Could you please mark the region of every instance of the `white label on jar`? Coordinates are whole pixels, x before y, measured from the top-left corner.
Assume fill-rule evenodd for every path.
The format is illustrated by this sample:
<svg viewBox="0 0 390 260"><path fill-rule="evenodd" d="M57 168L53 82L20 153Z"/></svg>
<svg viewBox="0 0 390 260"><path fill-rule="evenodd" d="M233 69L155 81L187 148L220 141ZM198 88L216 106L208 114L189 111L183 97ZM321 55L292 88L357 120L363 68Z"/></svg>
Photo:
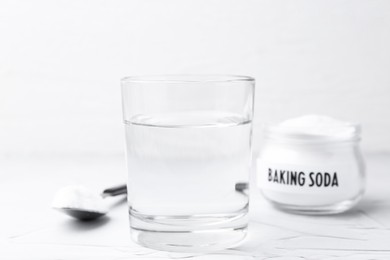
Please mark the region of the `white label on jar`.
<svg viewBox="0 0 390 260"><path fill-rule="evenodd" d="M317 193L333 191L339 191L348 188L348 180L347 175L350 170L350 164L343 163L337 164L327 164L323 166L313 166L273 163L269 163L259 159L257 166L258 175L257 176L259 185L262 189L267 190L281 191L299 193ZM349 176L351 180L358 176Z"/></svg>

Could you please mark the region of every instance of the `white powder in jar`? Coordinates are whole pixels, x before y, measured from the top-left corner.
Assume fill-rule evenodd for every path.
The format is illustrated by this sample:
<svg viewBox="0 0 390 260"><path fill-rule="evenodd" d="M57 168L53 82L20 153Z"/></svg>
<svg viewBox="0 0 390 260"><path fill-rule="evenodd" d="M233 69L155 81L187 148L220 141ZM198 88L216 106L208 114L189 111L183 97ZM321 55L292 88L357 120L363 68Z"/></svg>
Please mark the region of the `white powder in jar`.
<svg viewBox="0 0 390 260"><path fill-rule="evenodd" d="M300 117L289 119L278 124L270 126L266 129L266 134L271 135L269 136L284 139L291 139L303 141L311 141L350 140L358 138L360 133L360 128L358 125L332 118L328 116L318 115L306 115Z"/></svg>
<svg viewBox="0 0 390 260"><path fill-rule="evenodd" d="M302 213L323 214L341 212L353 206L360 198L364 189L364 171L363 162L358 143L360 139L360 126L326 116L314 115L307 115L301 117L290 119L278 124L270 126L265 130L265 141L257 164L258 168L258 182L265 197L280 208Z"/></svg>
<svg viewBox="0 0 390 260"><path fill-rule="evenodd" d="M287 120L279 124L278 126L285 129L287 131L308 135L317 136L342 137L346 138L353 137L356 133L355 126L351 123L338 120L328 116L316 115L306 115L303 116Z"/></svg>

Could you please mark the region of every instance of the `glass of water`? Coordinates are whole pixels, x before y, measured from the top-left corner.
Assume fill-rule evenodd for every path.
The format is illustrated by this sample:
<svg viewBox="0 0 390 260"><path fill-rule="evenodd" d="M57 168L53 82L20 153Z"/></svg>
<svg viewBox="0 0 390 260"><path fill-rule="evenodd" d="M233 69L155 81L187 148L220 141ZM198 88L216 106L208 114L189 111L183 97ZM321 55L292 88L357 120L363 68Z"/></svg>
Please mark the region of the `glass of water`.
<svg viewBox="0 0 390 260"><path fill-rule="evenodd" d="M128 195L130 226L132 239L143 246L160 250L188 252L204 252L218 250L236 245L245 238L248 221L248 187L251 162L251 145L254 92L254 79L246 76L216 75L172 75L162 76L127 77L122 80L123 111L126 135L128 175Z"/></svg>

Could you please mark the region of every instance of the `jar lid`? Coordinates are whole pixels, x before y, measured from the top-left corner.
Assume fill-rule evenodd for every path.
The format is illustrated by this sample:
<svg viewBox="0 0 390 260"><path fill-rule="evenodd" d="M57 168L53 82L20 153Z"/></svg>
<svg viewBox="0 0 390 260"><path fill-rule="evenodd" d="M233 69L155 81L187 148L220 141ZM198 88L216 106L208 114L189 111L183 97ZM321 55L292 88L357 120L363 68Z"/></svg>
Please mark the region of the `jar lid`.
<svg viewBox="0 0 390 260"><path fill-rule="evenodd" d="M266 126L264 131L267 138L276 139L281 141L304 142L316 143L319 142L332 142L355 141L360 141L361 126L358 124L347 122L337 120L327 116L308 115L301 117L290 119L278 124L274 124Z"/></svg>

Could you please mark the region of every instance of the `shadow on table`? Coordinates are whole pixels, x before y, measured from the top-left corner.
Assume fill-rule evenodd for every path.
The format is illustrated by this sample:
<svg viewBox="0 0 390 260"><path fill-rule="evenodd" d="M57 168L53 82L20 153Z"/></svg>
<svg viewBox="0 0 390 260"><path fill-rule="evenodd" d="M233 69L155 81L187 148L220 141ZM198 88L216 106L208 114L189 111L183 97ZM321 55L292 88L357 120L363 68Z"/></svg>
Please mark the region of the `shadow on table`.
<svg viewBox="0 0 390 260"><path fill-rule="evenodd" d="M114 202L110 207L110 209L113 209L126 203L127 203L127 197L125 196L123 196L119 198L118 197L117 201Z"/></svg>
<svg viewBox="0 0 390 260"><path fill-rule="evenodd" d="M81 230L81 232L93 230L101 227L108 223L110 219L108 216L104 216L100 218L95 220L89 221L83 221L71 219L65 224L67 225L69 230L80 232Z"/></svg>
<svg viewBox="0 0 390 260"><path fill-rule="evenodd" d="M379 198L369 197L365 198L361 201L353 208L350 210L340 214L337 215L339 216L346 217L350 217L355 215L362 214L362 212L368 215L380 212L383 210L383 203Z"/></svg>
<svg viewBox="0 0 390 260"><path fill-rule="evenodd" d="M83 221L71 219L67 222L68 228L73 231L84 232L82 231L87 231L102 227L110 221L110 219L108 215L107 215L97 219L88 221ZM110 205L110 210L112 210L126 203L126 197L122 197L122 198L117 199L114 203Z"/></svg>

